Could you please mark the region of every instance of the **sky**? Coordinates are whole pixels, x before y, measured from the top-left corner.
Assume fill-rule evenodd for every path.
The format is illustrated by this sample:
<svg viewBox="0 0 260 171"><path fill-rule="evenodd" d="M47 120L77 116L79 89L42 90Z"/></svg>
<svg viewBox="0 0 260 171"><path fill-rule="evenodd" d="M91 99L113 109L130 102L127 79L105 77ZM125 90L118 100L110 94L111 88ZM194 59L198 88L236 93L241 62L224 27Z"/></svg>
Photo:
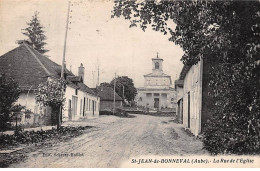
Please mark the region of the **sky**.
<svg viewBox="0 0 260 171"><path fill-rule="evenodd" d="M73 0L70 9L69 25L66 50L66 65L76 76L81 62L85 68L85 83L90 87L95 87L97 83L98 65L100 70L100 78L99 82L110 82L116 74L119 76L127 76L133 79L136 87L144 87L144 75L152 72L152 60L159 52L159 57L164 59L163 66L163 71L172 77L173 82L176 80L183 66L180 59L183 54L183 50L172 42L168 41L169 35L165 35L148 28L144 33L139 27L133 28L129 28L130 22L122 18L111 18L111 12L113 8L113 0ZM0 56L17 47L16 40L22 40L27 38L21 33L22 29L27 27L26 23L30 21L35 11L39 11L39 18L47 37L45 48L50 51L45 54L52 60L59 64L62 63L68 6L68 0L0 0Z"/></svg>

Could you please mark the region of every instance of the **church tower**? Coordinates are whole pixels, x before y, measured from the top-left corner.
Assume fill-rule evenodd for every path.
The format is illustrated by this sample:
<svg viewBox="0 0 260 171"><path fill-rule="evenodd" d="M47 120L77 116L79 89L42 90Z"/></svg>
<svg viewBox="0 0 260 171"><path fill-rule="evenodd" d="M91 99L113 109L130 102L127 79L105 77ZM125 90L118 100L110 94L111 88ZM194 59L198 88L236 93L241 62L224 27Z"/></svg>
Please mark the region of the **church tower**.
<svg viewBox="0 0 260 171"><path fill-rule="evenodd" d="M163 73L162 65L163 59L159 58L158 53L157 51L157 57L156 58L152 58L153 69L152 70L153 74L159 74Z"/></svg>

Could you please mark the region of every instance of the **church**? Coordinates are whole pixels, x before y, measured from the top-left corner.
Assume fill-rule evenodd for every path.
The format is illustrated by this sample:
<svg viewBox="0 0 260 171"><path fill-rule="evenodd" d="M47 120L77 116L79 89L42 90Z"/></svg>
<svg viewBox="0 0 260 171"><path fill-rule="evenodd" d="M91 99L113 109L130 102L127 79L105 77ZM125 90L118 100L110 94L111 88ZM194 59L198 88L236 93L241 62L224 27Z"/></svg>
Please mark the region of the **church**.
<svg viewBox="0 0 260 171"><path fill-rule="evenodd" d="M167 75L168 74L163 73L162 62L163 64L163 59L158 57L158 52L156 58L152 58L152 73L144 75L144 87L140 88L137 88L137 94L135 100L136 104L140 107L145 107L153 110L162 111L160 110L174 109L176 105L175 100L176 102L176 94L175 89L171 87L172 83L171 76Z"/></svg>

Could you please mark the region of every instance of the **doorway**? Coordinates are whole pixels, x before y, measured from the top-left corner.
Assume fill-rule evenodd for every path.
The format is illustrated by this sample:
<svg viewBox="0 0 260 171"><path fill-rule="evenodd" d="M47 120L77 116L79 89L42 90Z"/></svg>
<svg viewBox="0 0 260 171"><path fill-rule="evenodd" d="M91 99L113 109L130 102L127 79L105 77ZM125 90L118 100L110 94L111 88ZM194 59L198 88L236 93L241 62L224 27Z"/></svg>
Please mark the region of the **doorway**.
<svg viewBox="0 0 260 171"><path fill-rule="evenodd" d="M71 111L72 115L72 119L75 119L75 115L77 115L77 105L78 97L74 96L72 96L72 111L71 109L72 113Z"/></svg>
<svg viewBox="0 0 260 171"><path fill-rule="evenodd" d="M71 121L72 121L72 111L71 100L69 100L68 109L68 120Z"/></svg>
<svg viewBox="0 0 260 171"><path fill-rule="evenodd" d="M93 115L94 117L95 105L93 99L92 102Z"/></svg>
<svg viewBox="0 0 260 171"><path fill-rule="evenodd" d="M154 98L154 108L159 108L159 98Z"/></svg>

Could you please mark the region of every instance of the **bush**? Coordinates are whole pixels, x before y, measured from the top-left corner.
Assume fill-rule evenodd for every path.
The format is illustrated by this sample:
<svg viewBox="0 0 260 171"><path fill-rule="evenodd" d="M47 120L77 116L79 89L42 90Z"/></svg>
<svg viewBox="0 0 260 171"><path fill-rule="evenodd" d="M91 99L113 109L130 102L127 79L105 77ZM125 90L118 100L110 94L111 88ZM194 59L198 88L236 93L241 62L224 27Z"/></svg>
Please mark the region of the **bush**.
<svg viewBox="0 0 260 171"><path fill-rule="evenodd" d="M16 146L20 144L27 144L43 142L46 140L48 140L56 138L60 140L67 139L65 138L75 137L81 135L85 129L89 128L89 126L85 126L85 127L80 126L78 127L62 127L59 129L55 129L43 131L44 130L38 131L30 131L18 132L12 135L8 135L4 134L0 136L1 141L0 142L0 149L7 148L11 146Z"/></svg>

